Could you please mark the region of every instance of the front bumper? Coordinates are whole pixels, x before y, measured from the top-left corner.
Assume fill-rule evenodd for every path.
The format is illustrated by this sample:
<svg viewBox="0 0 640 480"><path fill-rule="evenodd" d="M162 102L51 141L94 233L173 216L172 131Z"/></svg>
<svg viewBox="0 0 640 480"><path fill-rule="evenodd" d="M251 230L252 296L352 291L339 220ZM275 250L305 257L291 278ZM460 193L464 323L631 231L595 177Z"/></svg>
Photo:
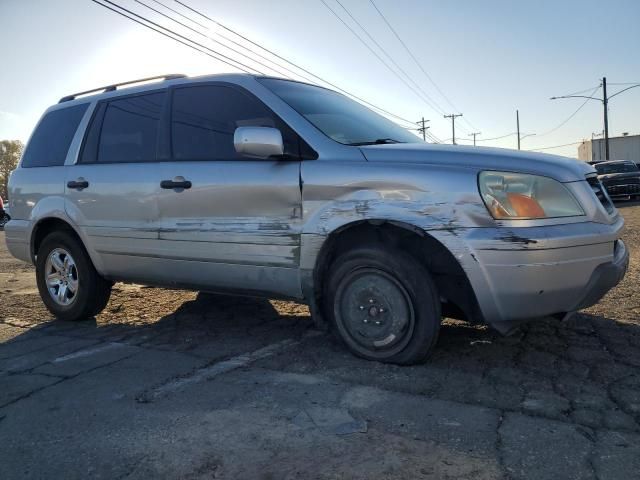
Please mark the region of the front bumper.
<svg viewBox="0 0 640 480"><path fill-rule="evenodd" d="M615 242L614 251L614 257L613 261L599 265L594 271L585 288L585 292L583 298L569 311L576 311L594 305L612 288L622 281L629 265L629 253L622 239Z"/></svg>
<svg viewBox="0 0 640 480"><path fill-rule="evenodd" d="M540 227L473 229L467 234L465 242L474 261L463 263L485 321L501 331L507 332L525 320L574 311L593 305L622 280L629 264L629 254L625 245L619 238L624 224L620 216L612 225L589 222Z"/></svg>

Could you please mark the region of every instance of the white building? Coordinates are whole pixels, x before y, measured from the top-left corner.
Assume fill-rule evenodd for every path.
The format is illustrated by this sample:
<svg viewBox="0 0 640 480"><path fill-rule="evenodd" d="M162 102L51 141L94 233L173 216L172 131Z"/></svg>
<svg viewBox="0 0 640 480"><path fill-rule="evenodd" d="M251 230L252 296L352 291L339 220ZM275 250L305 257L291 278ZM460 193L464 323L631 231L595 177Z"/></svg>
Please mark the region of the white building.
<svg viewBox="0 0 640 480"><path fill-rule="evenodd" d="M609 137L610 160L631 160L640 165L640 135L625 135L618 137ZM606 160L604 138L584 140L578 147L578 159L585 161L593 161Z"/></svg>

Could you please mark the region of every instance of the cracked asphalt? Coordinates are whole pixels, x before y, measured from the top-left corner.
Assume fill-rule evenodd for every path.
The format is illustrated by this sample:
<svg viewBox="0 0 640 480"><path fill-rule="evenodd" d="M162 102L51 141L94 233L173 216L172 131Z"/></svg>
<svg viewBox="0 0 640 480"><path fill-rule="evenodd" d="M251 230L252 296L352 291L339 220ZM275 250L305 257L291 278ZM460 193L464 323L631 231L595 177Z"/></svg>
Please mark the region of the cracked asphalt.
<svg viewBox="0 0 640 480"><path fill-rule="evenodd" d="M117 284L107 309L94 320L78 323L54 322L37 296L32 268L9 257L0 231L0 478L65 478L305 479L378 478L489 479L640 479L640 204L620 205L628 226L624 237L632 252L631 267L623 283L598 304L563 324L548 318L528 325L517 336L505 338L485 327L446 320L434 355L426 366L401 367L372 363L353 357L329 335L314 330L307 307L295 303L184 292Z"/></svg>

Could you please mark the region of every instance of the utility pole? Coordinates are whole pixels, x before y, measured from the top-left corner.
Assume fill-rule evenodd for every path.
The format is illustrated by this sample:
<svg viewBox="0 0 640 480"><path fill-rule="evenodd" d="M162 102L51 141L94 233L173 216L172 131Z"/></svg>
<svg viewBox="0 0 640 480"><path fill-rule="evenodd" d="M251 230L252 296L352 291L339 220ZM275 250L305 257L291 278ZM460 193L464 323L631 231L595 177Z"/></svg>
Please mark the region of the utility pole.
<svg viewBox="0 0 640 480"><path fill-rule="evenodd" d="M426 130L430 128L431 127L426 126L425 123L430 121L431 120L426 120L423 116L421 121L416 122L416 123L421 126L417 130L422 133L423 139L425 142L426 140Z"/></svg>
<svg viewBox="0 0 640 480"><path fill-rule="evenodd" d="M481 134L481 132L474 132L470 134L469 135L469 136L473 136L473 146L476 146L476 136Z"/></svg>
<svg viewBox="0 0 640 480"><path fill-rule="evenodd" d="M608 105L609 101L618 95L631 89L640 87L640 83L634 84L616 92L612 95L608 97L607 90L607 86L606 77L603 77L601 85L603 89L603 95L602 99L596 97L580 95L569 95L550 97L551 100L571 98L585 98L589 100L594 100L601 101L603 105L604 121L604 127L605 159L609 160L610 153L609 144L608 112Z"/></svg>
<svg viewBox="0 0 640 480"><path fill-rule="evenodd" d="M519 110L516 110L517 131L517 145L519 151L521 148L520 128L519 115Z"/></svg>
<svg viewBox="0 0 640 480"><path fill-rule="evenodd" d="M451 118L452 122L452 144L456 145L455 136L455 119L464 115L462 114L451 114L449 115L444 115L444 118Z"/></svg>
<svg viewBox="0 0 640 480"><path fill-rule="evenodd" d="M602 81L603 91L603 97L604 119L604 124L605 146L605 155L607 162L610 158L609 157L610 152L609 149L609 140L608 117L608 103L607 90L606 77L603 77Z"/></svg>

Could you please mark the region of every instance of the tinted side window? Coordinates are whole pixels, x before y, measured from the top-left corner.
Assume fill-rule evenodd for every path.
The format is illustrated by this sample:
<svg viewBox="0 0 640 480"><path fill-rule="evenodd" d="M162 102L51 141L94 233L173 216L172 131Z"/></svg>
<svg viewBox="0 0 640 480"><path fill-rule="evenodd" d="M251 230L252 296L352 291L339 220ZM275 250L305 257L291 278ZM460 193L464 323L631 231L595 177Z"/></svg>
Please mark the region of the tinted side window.
<svg viewBox="0 0 640 480"><path fill-rule="evenodd" d="M23 155L22 166L26 168L33 167L58 166L63 165L71 142L81 120L88 107L88 103L52 111L45 115L35 131Z"/></svg>
<svg viewBox="0 0 640 480"><path fill-rule="evenodd" d="M154 161L156 157L156 149L159 125L162 112L165 93L161 92L120 99L109 102L106 107L98 144L97 161L101 163Z"/></svg>
<svg viewBox="0 0 640 480"><path fill-rule="evenodd" d="M263 104L255 98L233 88L222 86L205 85L174 89L173 95L171 131L173 158L179 160L223 160L244 158L235 151L233 140L235 129L241 126L262 126L279 128L282 133L285 146L285 153L298 156L298 136Z"/></svg>

